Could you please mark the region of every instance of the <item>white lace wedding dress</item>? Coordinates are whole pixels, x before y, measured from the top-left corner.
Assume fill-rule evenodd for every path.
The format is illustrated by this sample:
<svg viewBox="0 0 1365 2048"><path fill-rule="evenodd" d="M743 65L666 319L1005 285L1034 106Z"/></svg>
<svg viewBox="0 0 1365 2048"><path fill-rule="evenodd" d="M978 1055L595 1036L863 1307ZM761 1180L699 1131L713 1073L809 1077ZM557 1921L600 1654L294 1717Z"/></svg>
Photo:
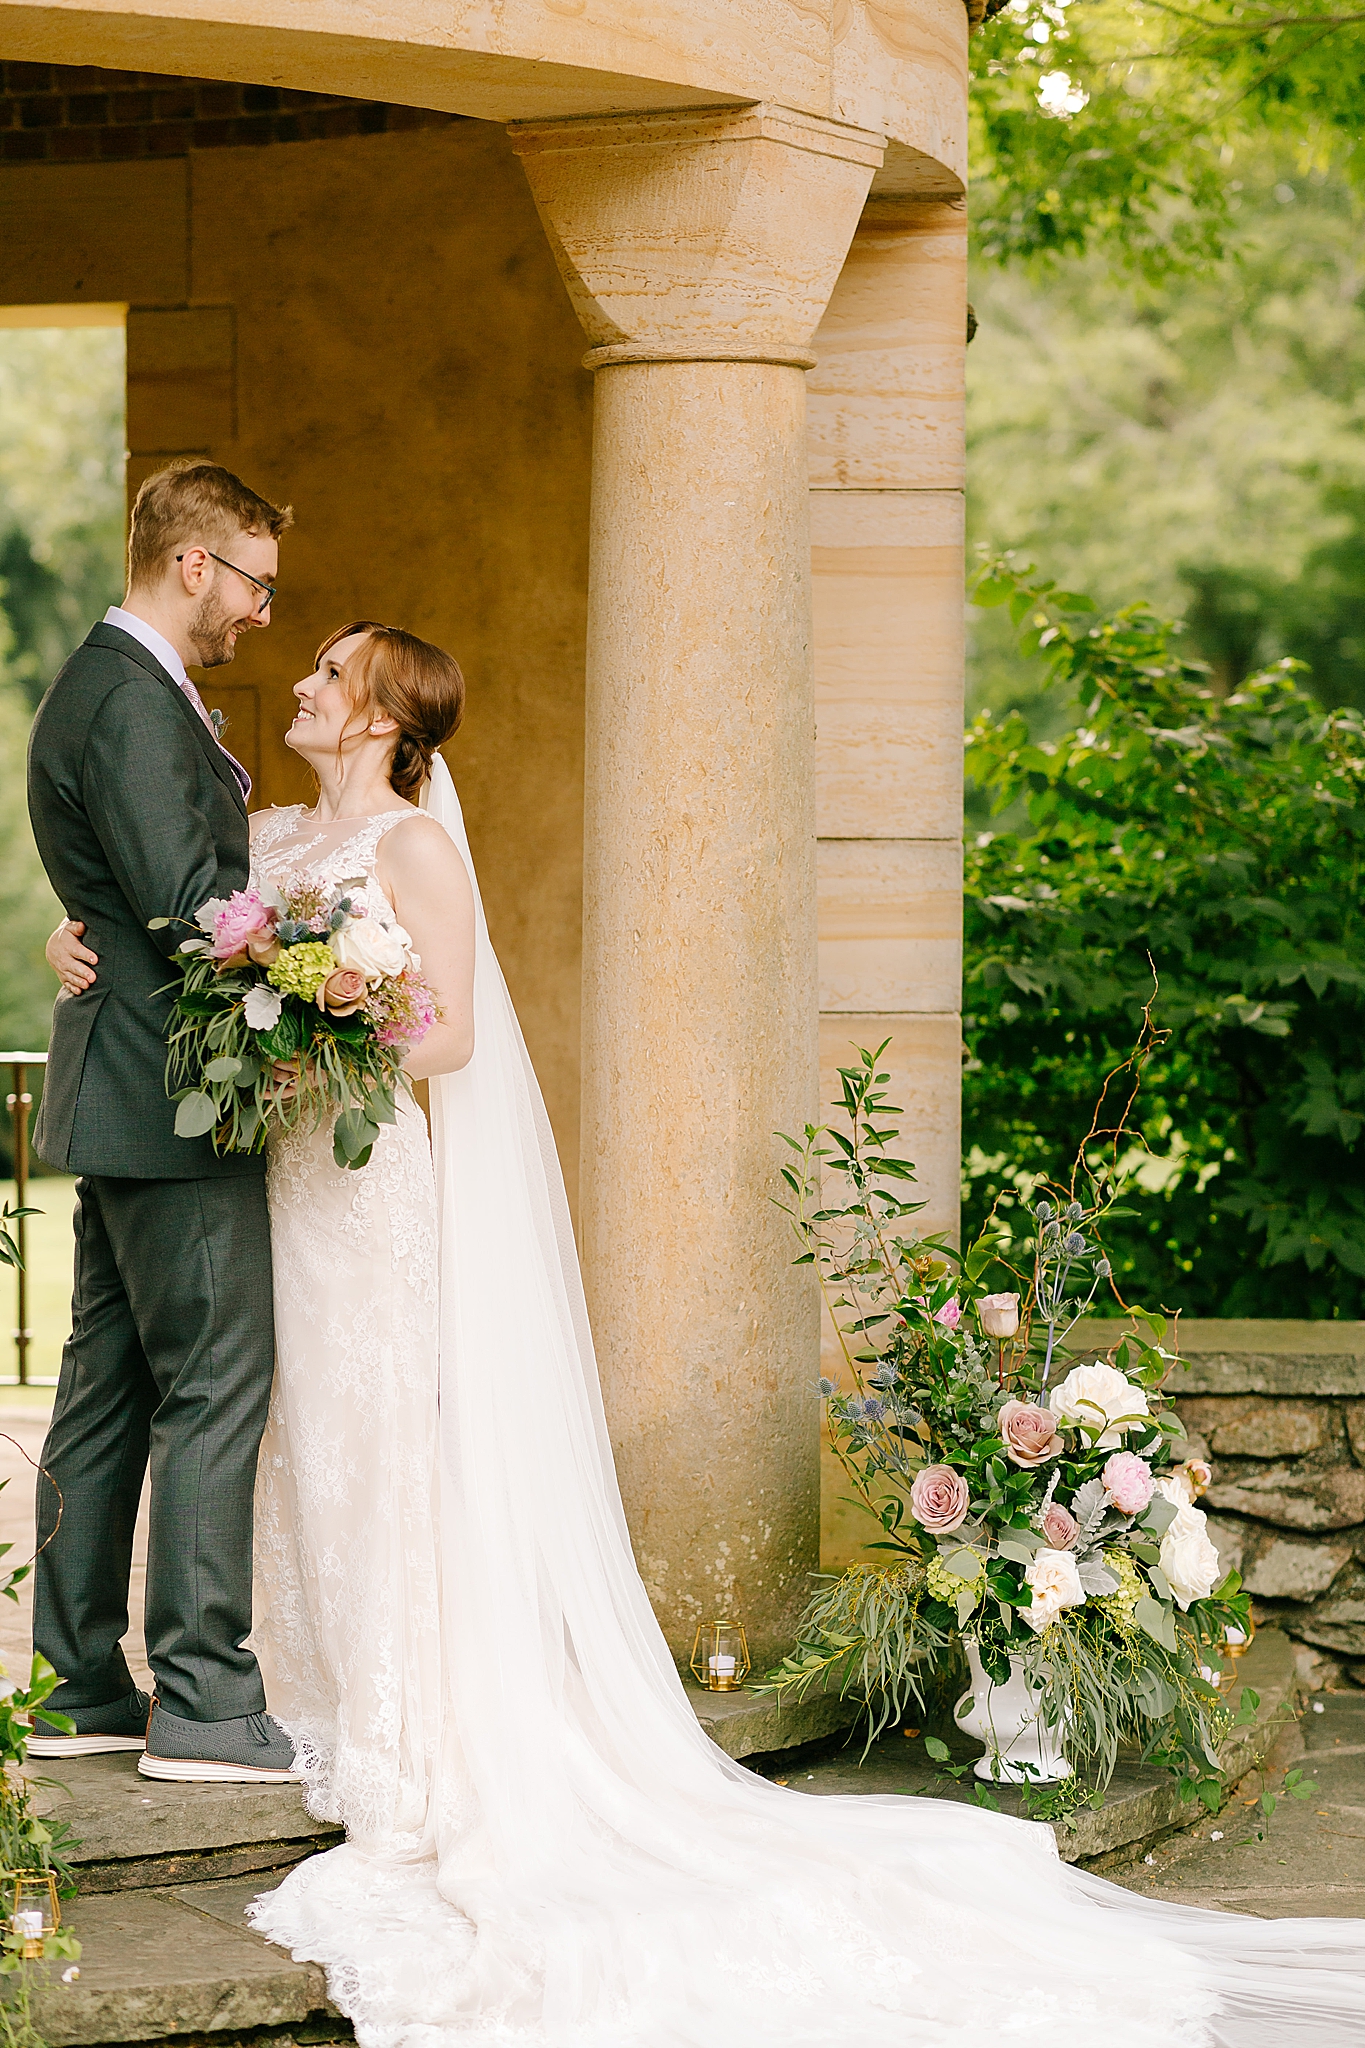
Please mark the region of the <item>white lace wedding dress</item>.
<svg viewBox="0 0 1365 2048"><path fill-rule="evenodd" d="M473 1062L432 1085L434 1171L422 1117L406 1109L359 1174L334 1167L328 1132L283 1140L269 1162L279 1369L257 1487L257 1645L271 1707L300 1743L311 1812L347 1825L348 1843L302 1864L252 1909L256 1926L299 1957L319 1961L363 2048L715 2048L1002 2048L1342 2048L1365 2041L1365 1922L1250 1920L1152 1903L1059 1863L1050 1829L948 1803L881 1797L813 1798L766 1783L724 1757L700 1732L635 1571L615 1483L566 1208L542 1105L479 909ZM284 811L258 826L254 859L263 878L369 876L390 815L338 836ZM438 761L428 808L469 858L453 787Z"/></svg>

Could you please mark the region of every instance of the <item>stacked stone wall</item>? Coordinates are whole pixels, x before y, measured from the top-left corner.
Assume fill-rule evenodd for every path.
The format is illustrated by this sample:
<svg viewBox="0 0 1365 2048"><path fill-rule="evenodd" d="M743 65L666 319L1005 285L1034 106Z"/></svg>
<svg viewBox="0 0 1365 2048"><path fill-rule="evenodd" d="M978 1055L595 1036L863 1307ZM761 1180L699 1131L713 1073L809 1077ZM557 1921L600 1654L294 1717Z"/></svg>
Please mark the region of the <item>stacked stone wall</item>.
<svg viewBox="0 0 1365 2048"><path fill-rule="evenodd" d="M1365 1323L1209 1322L1182 1325L1179 1348L1186 1365L1175 1374L1176 1405L1196 1451L1213 1464L1214 1480L1202 1504L1223 1562L1241 1571L1259 1621L1274 1622L1316 1655L1313 1675L1320 1684L1341 1675L1365 1687ZM1084 1325L1086 1343L1107 1343L1119 1334L1114 1325Z"/></svg>

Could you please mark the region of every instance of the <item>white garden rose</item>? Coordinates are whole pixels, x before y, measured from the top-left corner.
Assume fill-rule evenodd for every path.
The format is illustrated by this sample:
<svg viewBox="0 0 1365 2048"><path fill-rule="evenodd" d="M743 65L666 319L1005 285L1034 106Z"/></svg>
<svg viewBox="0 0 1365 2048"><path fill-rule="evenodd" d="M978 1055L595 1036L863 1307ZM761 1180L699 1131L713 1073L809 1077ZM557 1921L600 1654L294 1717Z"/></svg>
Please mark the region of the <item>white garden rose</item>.
<svg viewBox="0 0 1365 2048"><path fill-rule="evenodd" d="M400 974L409 963L411 955L411 938L399 924L386 928L375 916L352 920L330 936L328 942L339 966L357 970L373 981Z"/></svg>
<svg viewBox="0 0 1365 2048"><path fill-rule="evenodd" d="M1203 1510L1182 1502L1162 1538L1160 1548L1160 1566L1182 1611L1187 1610L1192 1601L1208 1597L1221 1576L1217 1549L1207 1535L1207 1518Z"/></svg>
<svg viewBox="0 0 1365 2048"><path fill-rule="evenodd" d="M1048 1549L1039 1552L1023 1574L1033 1593L1032 1606L1023 1611L1023 1617L1036 1632L1040 1632L1056 1620L1064 1609L1084 1604L1085 1597L1075 1556L1071 1551Z"/></svg>
<svg viewBox="0 0 1365 2048"><path fill-rule="evenodd" d="M1076 1366L1048 1396L1048 1406L1063 1424L1083 1423L1092 1430L1103 1421L1106 1426L1097 1439L1097 1448L1118 1449L1127 1430L1149 1414L1147 1394L1110 1365L1098 1361L1092 1365Z"/></svg>

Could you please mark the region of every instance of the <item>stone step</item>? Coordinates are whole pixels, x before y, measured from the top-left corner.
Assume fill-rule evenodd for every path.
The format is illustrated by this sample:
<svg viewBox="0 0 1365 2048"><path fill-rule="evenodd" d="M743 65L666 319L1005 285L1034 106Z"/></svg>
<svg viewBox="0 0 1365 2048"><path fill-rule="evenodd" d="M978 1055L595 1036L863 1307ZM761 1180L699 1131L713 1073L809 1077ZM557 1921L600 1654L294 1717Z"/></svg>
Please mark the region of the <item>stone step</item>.
<svg viewBox="0 0 1365 2048"><path fill-rule="evenodd" d="M70 1859L81 1895L170 1886L286 1869L310 1854L341 1839L341 1833L308 1816L298 1786L171 1783L140 1777L135 1753L31 1762L26 1774L34 1785L34 1809L45 1819L66 1823L79 1842Z"/></svg>
<svg viewBox="0 0 1365 2048"><path fill-rule="evenodd" d="M339 1838L308 1817L296 1787L161 1784L138 1777L135 1756L78 1759L63 1767L60 1788L41 1766L30 1767L45 1812L67 1821L82 1840L73 1858L81 1892L63 1914L84 1945L79 1977L66 1986L56 1965L41 1970L33 2023L50 2048L108 2048L138 2042L183 2048L316 2048L349 2038L349 2025L328 2005L322 1973L262 1941L244 1922L246 1904L301 1858ZM943 1780L924 1756L922 1742L886 1736L862 1765L860 1742L837 1746L819 1712L777 1717L769 1700L698 1694L695 1704L731 1753L756 1757L765 1776L785 1771L772 1737L828 1738L824 1757L813 1764L787 1765L793 1789L816 1794L910 1792L923 1796L970 1797L971 1792ZM1181 1802L1168 1775L1129 1768L1118 1773L1104 1808L1056 1825L1062 1856L1098 1869L1131 1862L1147 1846L1203 1815ZM1292 1651L1284 1636L1262 1630L1239 1666L1239 1679L1262 1695L1256 1720L1232 1736L1227 1756L1233 1776L1254 1767L1293 1713L1296 1699ZM1001 1804L1018 1811L1018 1795L1004 1789ZM840 1705L833 1726L846 1725L850 1713Z"/></svg>
<svg viewBox="0 0 1365 2048"><path fill-rule="evenodd" d="M258 1878L112 1893L79 1898L64 1908L63 1917L83 1942L78 1979L63 1984L60 1965L43 1966L33 1997L33 2025L50 2048L171 2040L187 2048L186 2036L211 2036L216 2048L238 2034L260 2043L272 2033L300 2044L345 2040L350 2026L328 2005L324 1975L316 1965L299 1964L252 1932L244 1921L245 1906L263 1887Z"/></svg>

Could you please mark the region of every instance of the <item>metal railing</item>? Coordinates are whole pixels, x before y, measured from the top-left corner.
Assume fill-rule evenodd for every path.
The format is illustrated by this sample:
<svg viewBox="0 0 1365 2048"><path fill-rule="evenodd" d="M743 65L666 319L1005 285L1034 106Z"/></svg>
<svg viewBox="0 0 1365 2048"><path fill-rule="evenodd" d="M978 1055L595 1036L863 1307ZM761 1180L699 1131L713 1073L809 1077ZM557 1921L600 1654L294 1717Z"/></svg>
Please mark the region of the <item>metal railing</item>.
<svg viewBox="0 0 1365 2048"><path fill-rule="evenodd" d="M29 1291L27 1265L27 1219L22 1212L26 1206L29 1154L28 1128L33 1096L27 1085L29 1069L46 1067L46 1052L0 1052L0 1066L9 1066L12 1087L6 1098L6 1105L10 1113L13 1137L13 1175L15 1187L15 1207L21 1212L14 1223L14 1237L18 1248L19 1262L16 1273L17 1315L14 1337L17 1357L17 1384L28 1386L28 1349L33 1336L28 1324Z"/></svg>

